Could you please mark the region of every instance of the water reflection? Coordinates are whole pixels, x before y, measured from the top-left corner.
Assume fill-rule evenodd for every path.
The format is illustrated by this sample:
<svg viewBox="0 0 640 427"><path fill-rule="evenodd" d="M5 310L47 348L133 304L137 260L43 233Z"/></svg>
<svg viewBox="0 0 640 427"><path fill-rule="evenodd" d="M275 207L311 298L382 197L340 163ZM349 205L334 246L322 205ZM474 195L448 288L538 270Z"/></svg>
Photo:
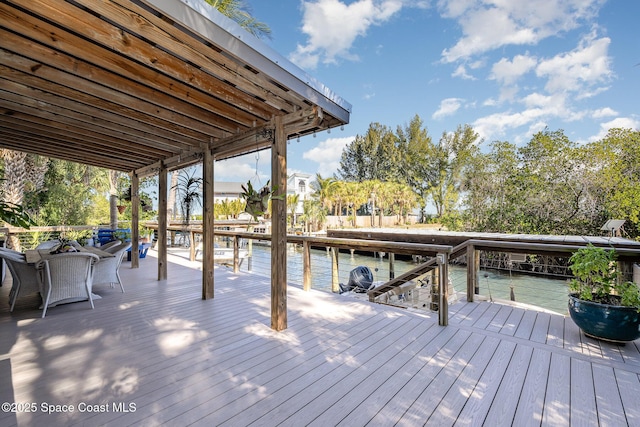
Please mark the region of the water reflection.
<svg viewBox="0 0 640 427"><path fill-rule="evenodd" d="M497 300L509 300L512 290L517 302L534 305L562 314L567 313L567 288L565 280L518 274L511 274L507 271L489 270L481 270L479 276L480 287L479 294ZM386 281L390 278L388 254L383 257L358 254L340 253L338 262L339 266L339 282L344 283L348 282L349 272L357 266L368 266L374 274L374 281ZM331 292L331 256L329 251L318 249L312 249L311 254L312 278L312 288ZM254 244L252 261L245 260L240 268L246 272L251 264L252 272L266 275L270 274L270 247ZM302 248L290 244L287 253L287 275L289 282L302 284ZM449 270L454 289L458 292L466 292L466 268L452 265ZM395 276L398 276L418 265L411 261L396 259L394 265Z"/></svg>

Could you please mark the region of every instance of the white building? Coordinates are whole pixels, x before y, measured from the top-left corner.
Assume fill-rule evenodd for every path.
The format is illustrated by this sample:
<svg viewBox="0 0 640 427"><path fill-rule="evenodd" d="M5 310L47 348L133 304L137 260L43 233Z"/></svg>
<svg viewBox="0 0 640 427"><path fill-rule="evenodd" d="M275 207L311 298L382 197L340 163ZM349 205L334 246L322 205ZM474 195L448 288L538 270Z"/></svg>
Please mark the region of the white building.
<svg viewBox="0 0 640 427"><path fill-rule="evenodd" d="M242 185L247 185L240 182L226 182L216 181L214 184L214 202L220 202L226 200L233 200L241 198L240 194L243 192Z"/></svg>
<svg viewBox="0 0 640 427"><path fill-rule="evenodd" d="M295 212L297 216L303 214L303 202L306 200L310 200L314 191L310 184L314 180L313 175L305 173L301 173L297 172L289 175L287 183L287 196L298 195L298 204ZM288 212L292 211L288 208Z"/></svg>

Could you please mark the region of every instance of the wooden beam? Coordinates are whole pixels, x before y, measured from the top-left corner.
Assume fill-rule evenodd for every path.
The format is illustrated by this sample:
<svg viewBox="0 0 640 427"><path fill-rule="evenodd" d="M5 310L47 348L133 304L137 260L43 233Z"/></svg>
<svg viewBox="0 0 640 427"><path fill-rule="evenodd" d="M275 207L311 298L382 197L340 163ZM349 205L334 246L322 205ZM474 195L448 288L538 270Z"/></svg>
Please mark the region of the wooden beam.
<svg viewBox="0 0 640 427"><path fill-rule="evenodd" d="M203 254L202 269L203 273L202 294L202 299L206 300L214 298L214 214L213 210L214 204L214 159L209 149L205 149L203 163ZM191 245L195 244L192 240Z"/></svg>
<svg viewBox="0 0 640 427"><path fill-rule="evenodd" d="M286 229L286 195L287 173L286 157L287 141L281 116L276 116L275 121L274 143L271 150L272 156L271 166L272 170L271 182L275 192L276 198L272 198L272 229L271 252L271 328L277 331L281 331L287 328L287 251L286 246L287 242Z"/></svg>

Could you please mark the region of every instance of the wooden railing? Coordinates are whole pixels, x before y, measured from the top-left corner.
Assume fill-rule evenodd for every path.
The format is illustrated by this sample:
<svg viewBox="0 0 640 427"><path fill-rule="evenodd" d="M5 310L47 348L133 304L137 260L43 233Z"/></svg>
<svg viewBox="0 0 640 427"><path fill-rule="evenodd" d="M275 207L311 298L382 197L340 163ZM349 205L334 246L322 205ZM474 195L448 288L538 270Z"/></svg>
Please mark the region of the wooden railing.
<svg viewBox="0 0 640 427"><path fill-rule="evenodd" d="M438 283L448 283L448 262L461 256L466 256L467 275L466 300L472 303L478 287L479 253L483 251L561 256L567 256L586 245L576 245L480 240L471 239L455 247L444 245L387 241L289 235L286 242L301 245L303 249L303 290L311 290L311 248L326 248L330 251L332 263L331 288L333 292L339 292L339 277L338 254L340 250L375 252L384 252L389 254L390 280L369 293L370 300L374 300L377 294L391 290L430 272L437 273ZM233 270L238 273L240 266L240 239L270 241L271 234L229 230L223 228L238 227L237 222L217 222L214 235L229 238L233 246ZM86 226L60 227L33 227L28 230L9 227L0 229L6 240L18 245L25 239L19 236L42 234L48 238L55 238L64 233L97 229L98 227ZM393 265L396 254L403 255L432 257L431 259L396 278ZM190 260L196 260L196 236L203 233L200 223L186 227L181 224L172 224L167 228L170 233L185 233L189 235L190 247ZM616 248L620 262L628 266L627 270L632 271L632 264L640 262L640 249ZM448 286L438 286L439 323L445 326L448 322L447 304L448 298ZM147 228L157 229L157 223L144 223ZM255 223L242 223L245 227L255 226ZM35 238L31 238L31 245L37 243Z"/></svg>
<svg viewBox="0 0 640 427"><path fill-rule="evenodd" d="M380 294L401 286L406 283L430 272L437 273L438 283L448 283L448 261L464 256L467 269L467 284L466 289L467 301L473 302L478 288L480 251L511 253L520 253L567 257L586 245L575 245L479 240L471 239L455 247L443 245L386 241L287 235L287 242L302 245L303 251L303 289L307 290L311 289L311 248L328 248L331 254L332 274L332 283L331 288L333 292L339 292L338 265L338 251L342 250L376 252L386 252L389 256L390 280L369 293L371 302ZM267 234L216 229L215 235L230 238L234 249L234 258L233 267L235 272L239 271L239 251L241 239L270 241L271 236ZM433 258L396 278L393 275L394 254L427 256ZM627 265L626 270L632 271L632 264L640 261L640 249L616 248L620 262ZM447 304L448 298L448 286L438 286L439 323L445 326L448 322ZM198 226L188 230L192 242L196 240L196 235L203 232ZM191 260L195 260L195 250L192 244Z"/></svg>

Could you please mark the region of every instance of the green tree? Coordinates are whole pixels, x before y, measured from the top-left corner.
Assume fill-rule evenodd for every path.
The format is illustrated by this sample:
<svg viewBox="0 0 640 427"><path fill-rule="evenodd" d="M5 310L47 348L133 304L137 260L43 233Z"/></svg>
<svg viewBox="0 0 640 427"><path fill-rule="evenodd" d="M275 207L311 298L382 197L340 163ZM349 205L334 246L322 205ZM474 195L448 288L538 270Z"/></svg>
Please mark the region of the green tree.
<svg viewBox="0 0 640 427"><path fill-rule="evenodd" d="M419 116L416 114L409 124L403 128L399 126L397 131L397 135L400 152L404 153L403 168L401 168L401 179L409 185L417 195L421 216L421 222L424 217L427 204L431 188L437 177L435 173L434 160L430 153L434 152L434 148L432 140L427 130Z"/></svg>
<svg viewBox="0 0 640 427"><path fill-rule="evenodd" d="M184 225L188 226L193 212L193 208L198 205L202 206L202 177L195 177L195 168L187 168L180 171L176 188L176 194L179 201Z"/></svg>
<svg viewBox="0 0 640 427"><path fill-rule="evenodd" d="M464 175L471 163L473 157L479 153L478 145L482 142L476 132L469 125L459 126L454 133L444 132L438 143L429 154L432 158L435 173L429 191L436 209L438 217L442 217L446 214L452 213L458 204L462 184L464 180Z"/></svg>
<svg viewBox="0 0 640 427"><path fill-rule="evenodd" d="M321 207L327 211L330 211L333 207L334 201L333 196L333 192L335 188L337 183L336 179L332 177L324 178L318 173L316 173L316 177L314 181L312 181L310 185L314 191L312 195L319 203Z"/></svg>
<svg viewBox="0 0 640 427"><path fill-rule="evenodd" d="M590 144L585 148L586 156L584 178L588 186L591 205L593 209L599 208L594 215L597 219L595 226L602 226L608 219L626 219L625 229L630 236L640 236L640 131L635 130L614 128L601 140Z"/></svg>
<svg viewBox="0 0 640 427"><path fill-rule="evenodd" d="M234 21L251 34L259 38L271 36L271 31L268 25L259 21L252 16L250 8L242 0L205 0L221 13Z"/></svg>
<svg viewBox="0 0 640 427"><path fill-rule="evenodd" d="M299 199L300 194L294 194L292 195L288 195L286 198L286 205L291 216L291 221L290 223L292 227L296 227L296 213L298 205Z"/></svg>
<svg viewBox="0 0 640 427"><path fill-rule="evenodd" d="M359 182L370 180L388 181L397 179L401 176L400 171L402 167L401 154L398 148L396 135L386 126L372 122L364 136L357 135L354 140L343 150L337 175L341 180Z"/></svg>

